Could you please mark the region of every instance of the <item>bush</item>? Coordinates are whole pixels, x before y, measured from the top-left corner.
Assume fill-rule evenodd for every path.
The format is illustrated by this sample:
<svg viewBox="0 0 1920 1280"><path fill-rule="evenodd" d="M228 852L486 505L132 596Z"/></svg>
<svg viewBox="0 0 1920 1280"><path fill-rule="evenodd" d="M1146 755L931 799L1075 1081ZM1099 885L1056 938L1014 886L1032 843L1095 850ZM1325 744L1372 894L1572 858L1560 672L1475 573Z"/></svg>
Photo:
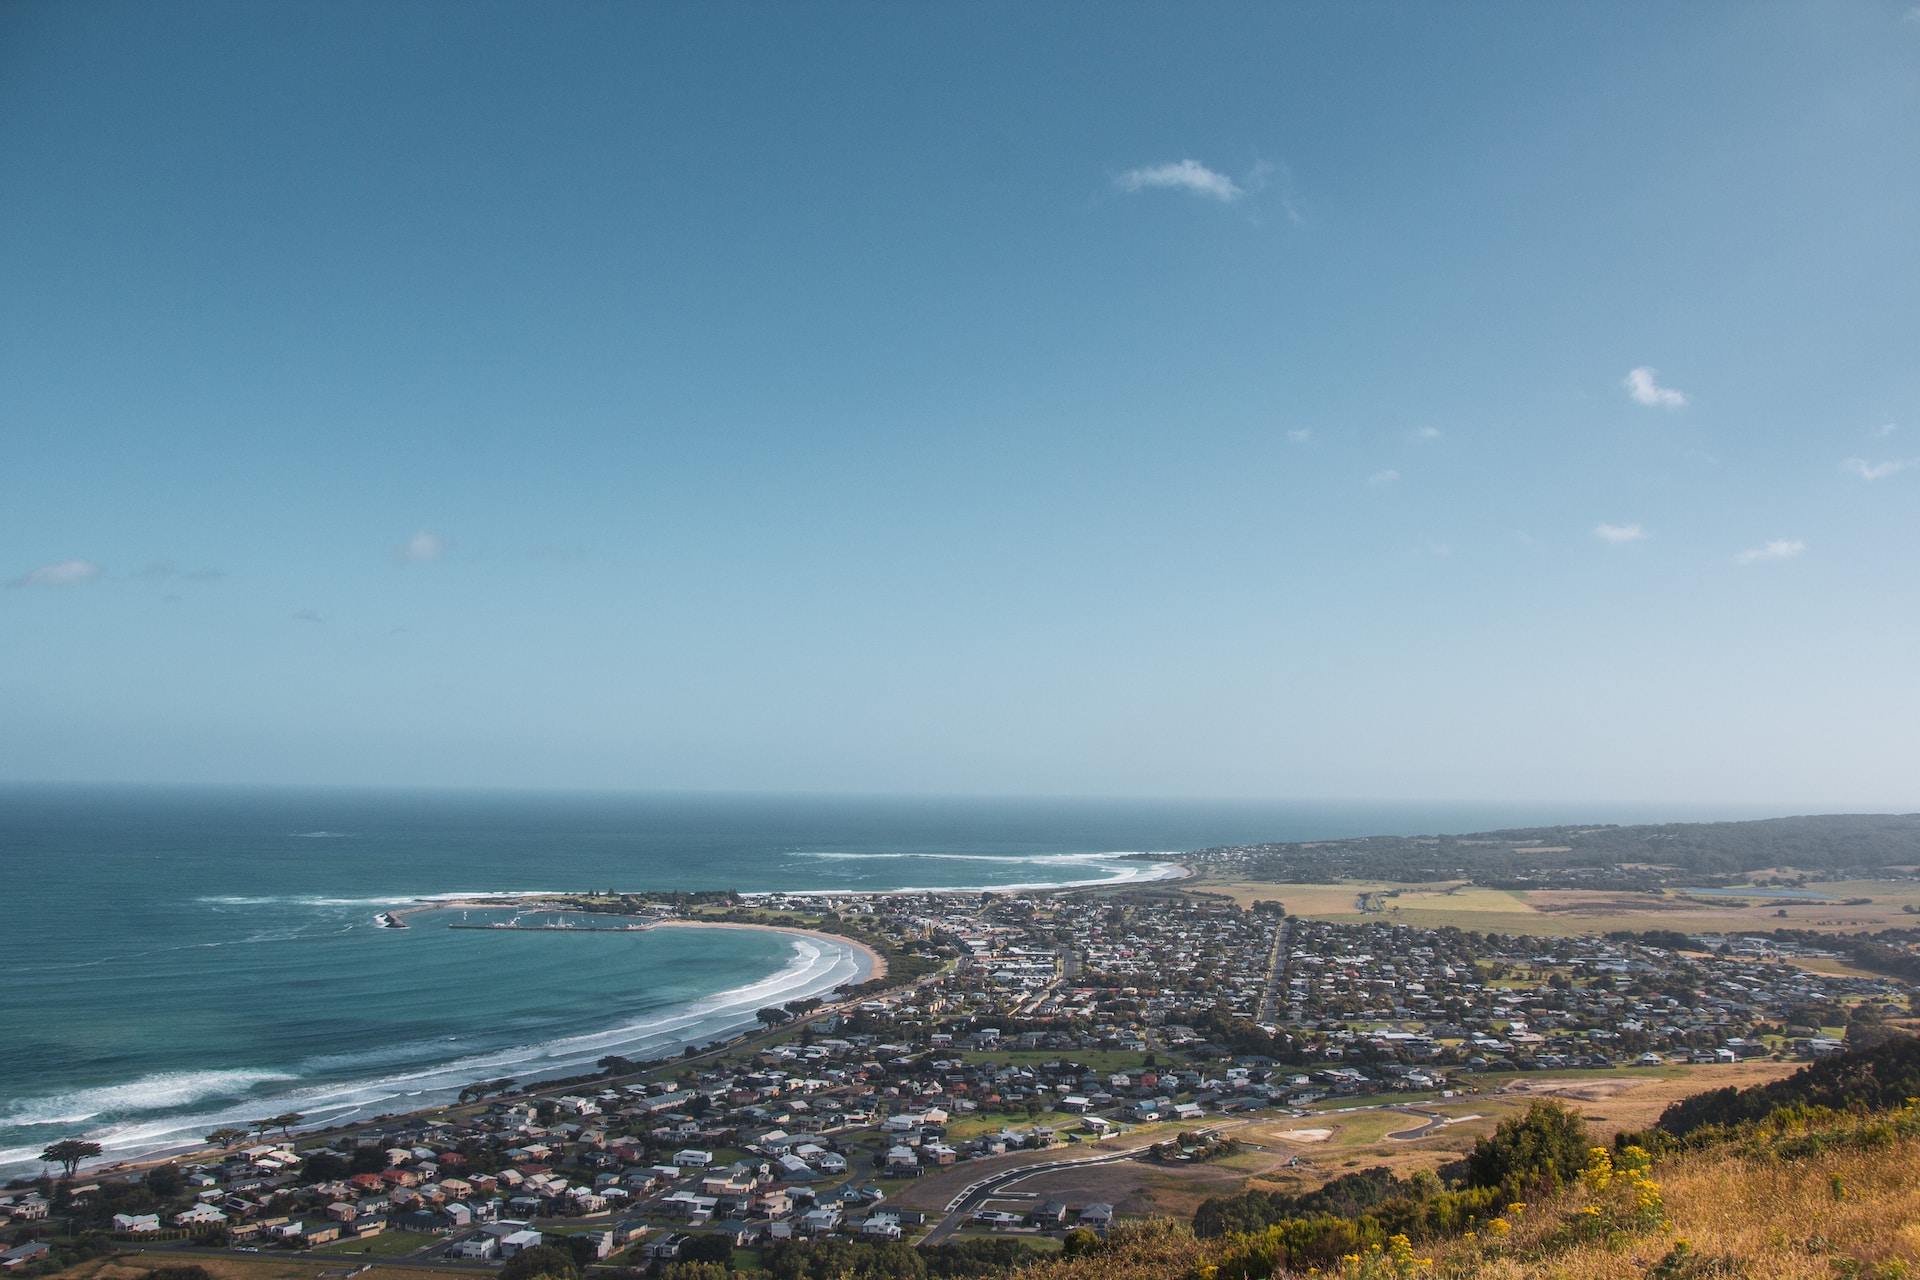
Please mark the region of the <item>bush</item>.
<svg viewBox="0 0 1920 1280"><path fill-rule="evenodd" d="M1818 1105L1838 1111L1853 1108L1879 1110L1899 1107L1911 1096L1920 1095L1920 1039L1897 1033L1879 1043L1837 1054L1812 1064L1782 1080L1741 1090L1728 1087L1688 1097L1667 1107L1657 1123L1662 1130L1682 1137L1706 1125L1731 1126L1762 1119L1781 1107Z"/></svg>
<svg viewBox="0 0 1920 1280"><path fill-rule="evenodd" d="M1493 1134L1478 1140L1466 1158L1467 1180L1472 1187L1506 1189L1514 1200L1522 1200L1557 1190L1583 1169L1591 1143L1584 1120L1577 1112L1556 1100L1534 1101L1523 1116L1502 1120Z"/></svg>
<svg viewBox="0 0 1920 1280"><path fill-rule="evenodd" d="M735 1247L732 1238L720 1234L709 1233L691 1235L681 1246L679 1257L681 1261L715 1263L730 1269L734 1256Z"/></svg>
<svg viewBox="0 0 1920 1280"><path fill-rule="evenodd" d="M147 1270L145 1274L145 1280L215 1280L205 1267L196 1264L161 1267Z"/></svg>
<svg viewBox="0 0 1920 1280"><path fill-rule="evenodd" d="M571 1250L545 1244L523 1250L507 1262L500 1273L501 1280L530 1280L537 1276L555 1277L559 1280L577 1280L579 1270Z"/></svg>

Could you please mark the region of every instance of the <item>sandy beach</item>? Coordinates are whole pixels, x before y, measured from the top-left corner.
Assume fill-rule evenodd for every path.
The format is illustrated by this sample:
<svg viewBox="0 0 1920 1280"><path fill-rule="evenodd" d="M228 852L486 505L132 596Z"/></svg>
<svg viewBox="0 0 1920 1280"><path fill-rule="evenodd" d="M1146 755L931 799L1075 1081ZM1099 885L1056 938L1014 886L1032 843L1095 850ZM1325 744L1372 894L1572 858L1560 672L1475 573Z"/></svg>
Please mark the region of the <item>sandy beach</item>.
<svg viewBox="0 0 1920 1280"><path fill-rule="evenodd" d="M886 959L871 947L843 935L791 926L750 923L685 919L666 919L657 921L653 927L690 927L716 929L755 930L816 938L851 947L863 955L869 967L862 980L885 977L888 971Z"/></svg>

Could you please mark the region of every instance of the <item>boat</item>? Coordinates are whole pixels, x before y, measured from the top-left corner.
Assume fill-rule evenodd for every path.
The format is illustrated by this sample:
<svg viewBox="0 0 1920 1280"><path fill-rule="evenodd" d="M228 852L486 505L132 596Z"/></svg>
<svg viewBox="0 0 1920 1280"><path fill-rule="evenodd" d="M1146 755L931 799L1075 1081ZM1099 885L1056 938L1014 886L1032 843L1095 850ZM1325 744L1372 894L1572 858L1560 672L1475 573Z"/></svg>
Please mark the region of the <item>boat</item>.
<svg viewBox="0 0 1920 1280"><path fill-rule="evenodd" d="M409 927L402 919L390 912L379 912L374 917L374 921L377 927L391 929L403 929Z"/></svg>

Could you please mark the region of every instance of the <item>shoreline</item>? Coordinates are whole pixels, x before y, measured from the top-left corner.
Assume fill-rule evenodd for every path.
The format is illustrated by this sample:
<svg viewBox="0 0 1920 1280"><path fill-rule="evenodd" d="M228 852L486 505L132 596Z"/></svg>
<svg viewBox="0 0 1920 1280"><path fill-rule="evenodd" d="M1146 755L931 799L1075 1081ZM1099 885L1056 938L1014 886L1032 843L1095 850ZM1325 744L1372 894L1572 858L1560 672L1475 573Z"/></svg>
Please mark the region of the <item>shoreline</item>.
<svg viewBox="0 0 1920 1280"><path fill-rule="evenodd" d="M796 926L674 918L657 920L652 928L683 927L764 931L819 939L848 947L865 958L868 970L856 981L865 981L888 976L888 967L885 958L872 947L847 936Z"/></svg>

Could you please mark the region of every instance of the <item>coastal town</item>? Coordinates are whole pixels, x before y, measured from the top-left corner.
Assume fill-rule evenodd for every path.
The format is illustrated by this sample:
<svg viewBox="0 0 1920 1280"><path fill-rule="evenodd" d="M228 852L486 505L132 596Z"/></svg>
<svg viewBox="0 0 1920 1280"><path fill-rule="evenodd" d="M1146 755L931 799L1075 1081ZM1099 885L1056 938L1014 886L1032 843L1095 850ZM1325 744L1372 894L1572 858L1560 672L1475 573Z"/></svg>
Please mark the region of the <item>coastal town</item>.
<svg viewBox="0 0 1920 1280"><path fill-rule="evenodd" d="M1499 1094L1532 1077L1701 1072L1759 1062L1786 1065L1840 1051L1911 1008L1912 989L1898 978L1849 969L1836 952L1764 935L1541 936L1406 926L1377 913L1344 923L1290 915L1284 900L1238 901L1171 883L1040 891L569 897L557 905L665 920L825 930L868 946L890 969L836 995L761 1011L753 1031L658 1062L604 1061L598 1074L564 1081L480 1082L448 1106L338 1131L298 1131L300 1116L218 1135L218 1146L140 1170L70 1169L71 1177L15 1181L0 1196L12 1224L0 1266L29 1275L72 1263L77 1240L185 1251L285 1250L487 1269L534 1248L565 1248L578 1265L662 1271L707 1263L747 1265L828 1242L941 1250L946 1259L1061 1247L1076 1231L1101 1235L1138 1208L1124 1197L1010 1189L1015 1177L1134 1161L1176 1181L1284 1121L1281 1138L1332 1132L1329 1116L1397 1107L1413 1118L1395 1139L1450 1159L1445 1105ZM1311 1170L1315 1148L1278 1143L1271 1161Z"/></svg>

